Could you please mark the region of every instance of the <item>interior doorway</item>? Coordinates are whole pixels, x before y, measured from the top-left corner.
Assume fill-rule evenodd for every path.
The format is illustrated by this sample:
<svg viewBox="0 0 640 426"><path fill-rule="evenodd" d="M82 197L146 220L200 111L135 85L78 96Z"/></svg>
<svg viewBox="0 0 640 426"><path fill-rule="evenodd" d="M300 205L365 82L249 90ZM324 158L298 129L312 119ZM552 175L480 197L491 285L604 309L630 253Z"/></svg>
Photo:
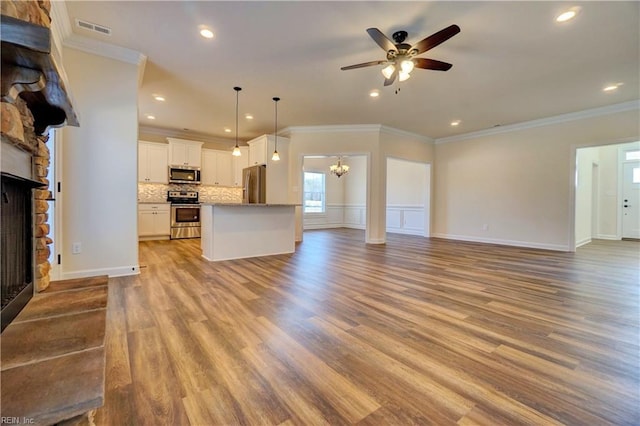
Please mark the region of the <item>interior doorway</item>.
<svg viewBox="0 0 640 426"><path fill-rule="evenodd" d="M581 148L576 150L575 203L575 248L589 243L593 239L618 240L625 238L640 238L640 142Z"/></svg>
<svg viewBox="0 0 640 426"><path fill-rule="evenodd" d="M337 228L349 228L365 230L367 225L367 155L334 154L332 155L307 155L303 156L302 197L302 216L303 230ZM339 159L342 165L348 166L349 170L346 174L339 176L331 172L331 166L337 166Z"/></svg>

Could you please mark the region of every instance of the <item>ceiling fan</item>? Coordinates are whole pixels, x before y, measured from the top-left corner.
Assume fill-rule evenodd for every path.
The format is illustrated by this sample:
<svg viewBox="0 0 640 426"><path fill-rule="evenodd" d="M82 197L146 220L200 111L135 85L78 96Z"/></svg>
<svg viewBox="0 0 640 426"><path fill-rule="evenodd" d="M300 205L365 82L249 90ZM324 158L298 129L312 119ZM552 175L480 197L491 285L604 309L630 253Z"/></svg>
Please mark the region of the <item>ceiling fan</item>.
<svg viewBox="0 0 640 426"><path fill-rule="evenodd" d="M392 36L394 43L377 28L367 28L367 32L370 36L386 53L386 60L373 61L342 67L341 70L347 70L379 65L388 65L381 70L385 78L384 86L390 86L398 76L398 81L404 81L408 79L412 70L418 68L442 71L448 71L453 64L431 59L415 57L437 46L460 32L460 28L456 25L452 25L425 38L412 46L404 42L408 34L405 30L394 32Z"/></svg>

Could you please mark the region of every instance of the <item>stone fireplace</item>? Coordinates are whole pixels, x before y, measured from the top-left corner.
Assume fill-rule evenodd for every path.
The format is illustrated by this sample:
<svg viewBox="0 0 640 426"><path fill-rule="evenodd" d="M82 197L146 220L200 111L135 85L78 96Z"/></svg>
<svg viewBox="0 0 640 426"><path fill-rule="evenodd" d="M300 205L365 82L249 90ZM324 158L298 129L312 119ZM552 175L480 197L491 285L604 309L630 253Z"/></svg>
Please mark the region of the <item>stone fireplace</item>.
<svg viewBox="0 0 640 426"><path fill-rule="evenodd" d="M47 128L79 124L54 60L51 56L50 1L2 1L1 5L2 31L1 130L2 207L4 211L0 225L2 229L2 330L17 315L33 293L42 291L48 287L50 267L49 260L51 239L48 221L48 201L52 195L47 188L49 183L47 179L50 155L47 145ZM31 197L20 202L20 190ZM17 225L25 229L13 229ZM22 213L14 210L21 207Z"/></svg>

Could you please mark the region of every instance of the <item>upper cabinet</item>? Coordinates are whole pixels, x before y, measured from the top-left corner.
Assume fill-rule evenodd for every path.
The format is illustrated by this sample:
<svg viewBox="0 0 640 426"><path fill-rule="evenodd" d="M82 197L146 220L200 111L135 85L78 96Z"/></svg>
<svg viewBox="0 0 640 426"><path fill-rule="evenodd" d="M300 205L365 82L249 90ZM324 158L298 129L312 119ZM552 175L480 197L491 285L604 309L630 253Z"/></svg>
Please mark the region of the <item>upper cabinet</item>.
<svg viewBox="0 0 640 426"><path fill-rule="evenodd" d="M204 143L173 138L167 138L169 145L169 165L187 166L196 167L201 167L202 147Z"/></svg>
<svg viewBox="0 0 640 426"><path fill-rule="evenodd" d="M248 142L249 148L249 166L265 164L266 165L278 163L273 161L271 158L276 147L275 146L276 141L274 135L263 135ZM277 149L281 158L280 162L287 163L287 158L289 139L282 137L278 137L277 141L278 145Z"/></svg>
<svg viewBox="0 0 640 426"><path fill-rule="evenodd" d="M168 184L168 144L139 141L138 164L138 177L139 182L150 183L159 183Z"/></svg>
<svg viewBox="0 0 640 426"><path fill-rule="evenodd" d="M249 142L249 166L267 164L267 137L268 136L264 135Z"/></svg>
<svg viewBox="0 0 640 426"><path fill-rule="evenodd" d="M233 164L234 164L232 155L230 151L222 151L207 149L202 149L202 185L229 186L234 186L234 181Z"/></svg>

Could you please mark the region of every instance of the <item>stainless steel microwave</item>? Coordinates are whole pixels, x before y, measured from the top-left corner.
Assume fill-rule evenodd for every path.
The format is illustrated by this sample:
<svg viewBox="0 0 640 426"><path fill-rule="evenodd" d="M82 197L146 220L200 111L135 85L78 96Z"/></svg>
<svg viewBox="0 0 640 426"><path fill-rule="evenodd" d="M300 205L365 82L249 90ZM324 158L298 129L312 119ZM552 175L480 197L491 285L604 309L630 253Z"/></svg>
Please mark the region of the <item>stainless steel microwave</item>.
<svg viewBox="0 0 640 426"><path fill-rule="evenodd" d="M196 167L186 166L169 166L169 173L168 177L169 183L192 184L201 184L201 173L200 168Z"/></svg>

